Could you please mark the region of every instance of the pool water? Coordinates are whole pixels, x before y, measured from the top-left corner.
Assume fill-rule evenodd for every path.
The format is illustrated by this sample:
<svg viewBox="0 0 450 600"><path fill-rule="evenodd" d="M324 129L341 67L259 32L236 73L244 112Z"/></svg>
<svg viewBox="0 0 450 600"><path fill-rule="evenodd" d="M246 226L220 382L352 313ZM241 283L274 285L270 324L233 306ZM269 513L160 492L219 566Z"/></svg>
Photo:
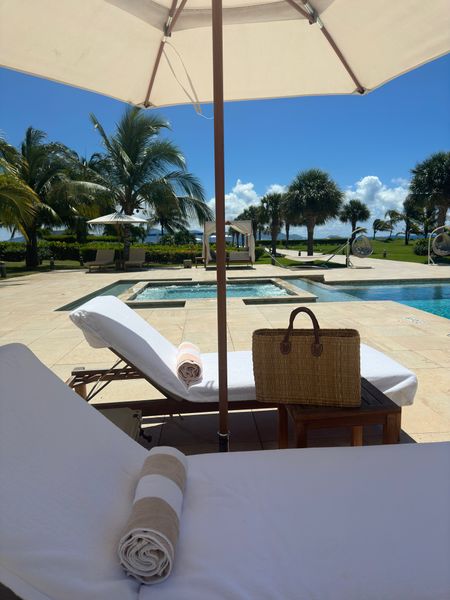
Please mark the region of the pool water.
<svg viewBox="0 0 450 600"><path fill-rule="evenodd" d="M444 282L440 283L432 282L423 282L419 283L395 284L374 284L361 286L355 285L351 285L339 286L339 290L343 290L347 294L351 295L361 300L391 300L441 316L445 317L450 319L450 282Z"/></svg>
<svg viewBox="0 0 450 600"><path fill-rule="evenodd" d="M412 282L397 284L388 282L380 283L360 283L331 286L301 279L289 279L291 283L316 295L319 302L349 301L356 301L360 300L373 301L391 300L450 319L450 281L438 282L434 281L420 282Z"/></svg>
<svg viewBox="0 0 450 600"><path fill-rule="evenodd" d="M145 300L178 300L216 298L217 292L217 288L216 284L175 284L173 285L152 285L145 288L133 299L134 301ZM285 289L271 283L254 282L254 283L243 282L227 283L227 297L241 298L264 297L275 297L290 296L289 292Z"/></svg>
<svg viewBox="0 0 450 600"><path fill-rule="evenodd" d="M111 284L92 293L82 297L75 301L65 305L57 309L59 311L69 311L74 310L89 300L95 297L102 296L111 295L116 297L120 295L130 288L132 285L138 283L132 279L128 281L121 281Z"/></svg>

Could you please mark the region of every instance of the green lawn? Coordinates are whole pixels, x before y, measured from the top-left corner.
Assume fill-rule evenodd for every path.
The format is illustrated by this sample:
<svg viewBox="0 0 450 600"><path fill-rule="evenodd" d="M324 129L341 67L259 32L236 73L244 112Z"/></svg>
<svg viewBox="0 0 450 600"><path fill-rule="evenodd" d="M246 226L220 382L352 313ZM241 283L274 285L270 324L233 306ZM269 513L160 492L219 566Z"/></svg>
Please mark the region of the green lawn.
<svg viewBox="0 0 450 600"><path fill-rule="evenodd" d="M415 241L411 241L409 245L405 245L403 239L376 239L371 241L374 251L371 258L411 262L427 264L427 256L419 256L414 253L414 247ZM331 244L318 244L313 247L315 252L331 253L336 247ZM302 242L297 245L289 247L291 249L306 251L306 242ZM450 265L450 259L448 258L441 258L439 261ZM386 251L386 256L383 255Z"/></svg>
<svg viewBox="0 0 450 600"><path fill-rule="evenodd" d="M427 256L419 256L414 253L414 240L407 247L402 239L376 239L371 241L374 251L371 258L393 260L426 264L427 260ZM46 272L50 271L49 261L44 261L42 265L33 270L26 269L24 261L20 262L6 262L7 274L8 277L14 277L32 274L39 272ZM55 261L54 269L77 269L81 268L78 261ZM327 254L333 251L337 247L332 244L318 244L314 246L314 251ZM288 267L299 267L300 264L287 258L280 257L276 260L283 266ZM290 247L290 249L306 252L306 242L301 242ZM264 255L257 260L257 264L271 264L270 256ZM165 264L156 264L152 263L149 267L163 268L178 267L181 265ZM329 268L342 268L342 265L331 262L327 264ZM450 264L450 257L440 258L439 262ZM304 264L320 266L321 261L315 261Z"/></svg>

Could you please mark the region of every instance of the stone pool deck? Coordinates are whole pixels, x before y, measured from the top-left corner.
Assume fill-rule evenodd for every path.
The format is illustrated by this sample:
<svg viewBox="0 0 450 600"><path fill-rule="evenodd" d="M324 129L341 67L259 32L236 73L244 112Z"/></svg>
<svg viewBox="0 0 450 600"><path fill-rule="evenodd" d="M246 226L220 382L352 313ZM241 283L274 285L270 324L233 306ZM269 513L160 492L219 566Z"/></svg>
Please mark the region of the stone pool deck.
<svg viewBox="0 0 450 600"><path fill-rule="evenodd" d="M419 389L414 405L403 409L403 441L428 442L450 440L450 320L393 302L314 303L314 310L322 327L353 327L359 330L363 341L384 352L415 372L419 380ZM95 273L87 274L84 270L56 271L0 281L0 344L20 342L26 345L63 380L67 379L72 369L79 366L108 368L114 363L110 351L89 348L80 331L70 322L67 312L54 312L58 308L119 280L145 280L190 278L194 281L215 280L215 270L158 268L144 271ZM137 309L138 313L176 345L186 339L198 344L203 352L216 351L216 313L215 300L188 300L184 308ZM366 259L353 262L362 269L299 270L298 275L323 274L326 282L377 280L450 279L450 267L430 266L411 263ZM216 451L217 416L212 414L158 419L146 422L152 432L154 443L174 445L189 453ZM241 299L228 299L228 350L250 349L252 330L263 327L286 327L293 305L245 305ZM233 450L245 450L276 447L276 420L273 411L251 411L230 415ZM101 395L102 400L148 399L160 397L158 392L142 381L112 383ZM228 277L282 277L297 273L269 265L259 265L253 269L233 267L228 270ZM325 433L312 438L312 445L342 444L349 442L347 432ZM368 432L367 441L373 442L377 432Z"/></svg>

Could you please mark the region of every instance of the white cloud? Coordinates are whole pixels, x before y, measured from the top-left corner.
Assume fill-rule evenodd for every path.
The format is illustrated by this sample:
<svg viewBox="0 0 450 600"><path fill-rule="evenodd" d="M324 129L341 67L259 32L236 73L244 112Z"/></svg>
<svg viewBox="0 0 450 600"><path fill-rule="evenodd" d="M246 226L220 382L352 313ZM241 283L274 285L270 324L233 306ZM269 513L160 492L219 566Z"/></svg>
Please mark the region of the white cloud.
<svg viewBox="0 0 450 600"><path fill-rule="evenodd" d="M403 203L408 193L409 182L403 179L397 179L393 180L394 186L390 187L386 185L376 176L366 176L345 192L346 200L357 198L366 204L371 212L371 220L378 218L384 218L385 212L392 209L401 212Z"/></svg>
<svg viewBox="0 0 450 600"><path fill-rule="evenodd" d="M230 192L225 195L225 202L226 220L232 220L244 210L252 205L258 205L263 194L258 194L253 183L249 182L243 183L239 178ZM282 193L286 190L286 186L275 183L269 186L265 193ZM208 203L210 207L214 210L215 206L215 198L212 198Z"/></svg>
<svg viewBox="0 0 450 600"><path fill-rule="evenodd" d="M372 221L377 218L383 219L386 211L393 209L401 212L403 202L408 193L409 181L402 178L396 178L389 181L390 185L383 183L379 177L374 175L369 175L362 178L344 192L345 196L344 201L357 198L367 205L371 213L370 219L365 223L358 224L367 227L370 234ZM231 220L251 205L259 204L261 197L265 194L259 194L252 182L242 182L239 178L231 191L225 196L226 210L226 219ZM316 237L340 236L344 237L350 234L350 225L342 223L338 220L332 220L325 225L314 228ZM268 186L264 193L282 193L286 191L287 186L275 183ZM306 237L306 227L294 227L290 231ZM207 204L214 210L215 200L213 197Z"/></svg>
<svg viewBox="0 0 450 600"><path fill-rule="evenodd" d="M396 210L401 212L403 207L403 202L407 195L409 190L409 181L402 178L396 178L390 182L395 185L390 186L383 183L378 176L370 175L362 178L345 191L345 201L352 199L358 199L367 205L371 214L369 220L365 223L357 224L367 227L370 234L372 222L378 218L383 219L387 210ZM315 229L315 234L319 237L327 237L331 235L347 236L350 232L350 224L344 224L337 220L333 220L325 225Z"/></svg>
<svg viewBox="0 0 450 600"><path fill-rule="evenodd" d="M287 190L287 185L273 184L268 187L266 194L275 193L279 193L281 194L286 192Z"/></svg>

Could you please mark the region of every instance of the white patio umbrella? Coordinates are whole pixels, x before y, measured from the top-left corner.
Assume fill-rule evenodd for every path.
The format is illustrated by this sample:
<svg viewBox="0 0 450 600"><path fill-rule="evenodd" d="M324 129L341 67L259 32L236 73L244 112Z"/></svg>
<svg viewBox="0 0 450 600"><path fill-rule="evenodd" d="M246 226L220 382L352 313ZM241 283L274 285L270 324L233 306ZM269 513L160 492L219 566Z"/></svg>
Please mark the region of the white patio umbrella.
<svg viewBox="0 0 450 600"><path fill-rule="evenodd" d="M149 222L146 219L132 215L128 215L118 212L113 213L95 218L88 221L87 220L88 224L97 225L120 224L124 224L135 225Z"/></svg>
<svg viewBox="0 0 450 600"><path fill-rule="evenodd" d="M450 12L447 0L287 0L63 0L0 0L0 65L94 91L145 107L214 101L217 250L220 449L228 449L227 393L224 149L223 101L308 95L366 93L399 75L450 51Z"/></svg>

